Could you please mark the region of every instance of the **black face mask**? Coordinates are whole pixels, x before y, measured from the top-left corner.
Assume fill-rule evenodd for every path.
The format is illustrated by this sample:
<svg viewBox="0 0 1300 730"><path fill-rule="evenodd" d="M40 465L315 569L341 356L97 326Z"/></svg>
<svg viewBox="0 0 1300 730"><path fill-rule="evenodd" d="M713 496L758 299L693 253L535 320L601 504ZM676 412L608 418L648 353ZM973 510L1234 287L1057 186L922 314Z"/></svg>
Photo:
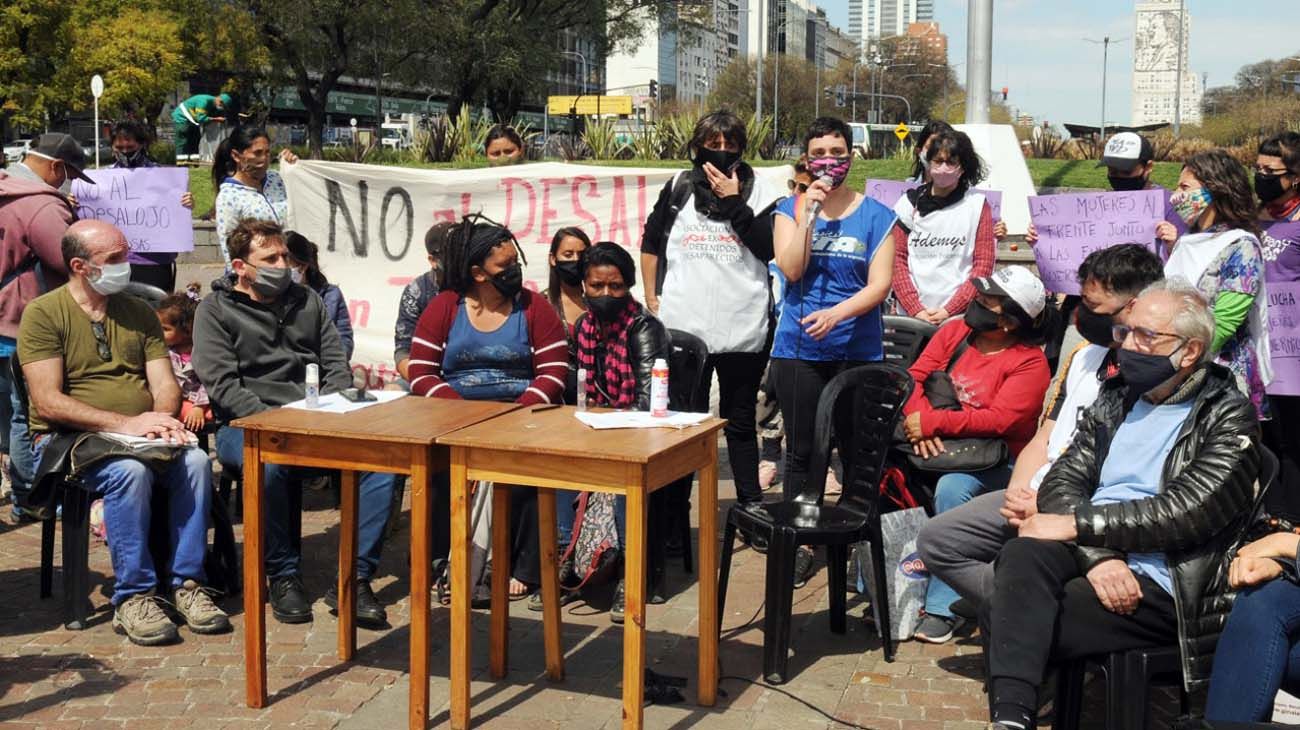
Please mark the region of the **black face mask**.
<svg viewBox="0 0 1300 730"><path fill-rule="evenodd" d="M576 286L582 283L582 279L581 262L576 260L570 260L566 261L558 261L554 267L561 281L570 286Z"/></svg>
<svg viewBox="0 0 1300 730"><path fill-rule="evenodd" d="M1080 304L1076 309L1076 325L1079 332L1088 342L1108 348L1114 344L1112 329L1114 322L1114 315L1104 315L1093 312L1084 304Z"/></svg>
<svg viewBox="0 0 1300 730"><path fill-rule="evenodd" d="M1266 175L1256 172L1254 178L1254 191L1262 203L1267 204L1272 202L1285 195L1288 190L1282 184L1282 179L1286 175Z"/></svg>
<svg viewBox="0 0 1300 730"><path fill-rule="evenodd" d="M114 155L115 161L124 167L129 168L136 168L142 166L147 159L147 152L144 147L140 147L134 152L129 155L114 151Z"/></svg>
<svg viewBox="0 0 1300 730"><path fill-rule="evenodd" d="M1142 396L1174 377L1178 371L1170 360L1174 353L1166 355L1148 354L1121 348L1118 352L1118 369L1128 388L1125 406L1131 407ZM1183 349L1181 345L1173 352Z"/></svg>
<svg viewBox="0 0 1300 730"><path fill-rule="evenodd" d="M588 308L599 321L607 323L612 322L623 312L627 305L628 298L626 295L621 297L605 296L586 297Z"/></svg>
<svg viewBox="0 0 1300 730"><path fill-rule="evenodd" d="M999 315L978 301L972 301L966 310L963 319L966 325L975 333L988 332L999 328Z"/></svg>
<svg viewBox="0 0 1300 730"><path fill-rule="evenodd" d="M1144 189L1147 183L1146 179L1142 176L1132 177L1121 177L1113 176L1108 176L1109 183L1114 191L1120 192L1137 191Z"/></svg>
<svg viewBox="0 0 1300 730"><path fill-rule="evenodd" d="M491 281L494 287L507 299L512 299L521 291L523 283L522 267L517 264L500 271L492 277Z"/></svg>
<svg viewBox="0 0 1300 730"><path fill-rule="evenodd" d="M730 174L734 165L739 161L741 156L738 152L730 152L723 150L712 150L700 147L697 151L693 160L694 165L702 168L705 163L710 163L719 171L726 175Z"/></svg>

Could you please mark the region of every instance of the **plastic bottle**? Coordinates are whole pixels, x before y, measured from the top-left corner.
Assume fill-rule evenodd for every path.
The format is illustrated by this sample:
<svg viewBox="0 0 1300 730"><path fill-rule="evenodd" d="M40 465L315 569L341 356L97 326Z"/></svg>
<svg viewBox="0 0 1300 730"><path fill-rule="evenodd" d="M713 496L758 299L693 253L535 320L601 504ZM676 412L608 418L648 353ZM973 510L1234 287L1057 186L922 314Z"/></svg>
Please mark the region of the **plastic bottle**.
<svg viewBox="0 0 1300 730"><path fill-rule="evenodd" d="M579 368L577 371L577 409L580 411L587 411L587 397L586 390L587 372L585 368Z"/></svg>
<svg viewBox="0 0 1300 730"><path fill-rule="evenodd" d="M319 369L317 364L311 363L306 366L305 387L305 403L308 408L315 408L319 407Z"/></svg>
<svg viewBox="0 0 1300 730"><path fill-rule="evenodd" d="M668 413L669 390L668 386L669 380L669 371L666 359L660 358L655 360L652 369L651 396L650 403L652 417L666 417Z"/></svg>

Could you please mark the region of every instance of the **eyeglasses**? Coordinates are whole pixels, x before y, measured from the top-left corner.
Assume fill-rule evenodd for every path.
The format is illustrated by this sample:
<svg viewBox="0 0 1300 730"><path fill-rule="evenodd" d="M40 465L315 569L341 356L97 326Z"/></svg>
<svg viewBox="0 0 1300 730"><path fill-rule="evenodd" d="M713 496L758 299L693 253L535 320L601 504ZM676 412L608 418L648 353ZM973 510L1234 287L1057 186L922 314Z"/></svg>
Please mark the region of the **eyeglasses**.
<svg viewBox="0 0 1300 730"><path fill-rule="evenodd" d="M112 360L112 352L108 341L106 328L104 322L91 322L92 331L97 345L97 351L102 360L107 361Z"/></svg>
<svg viewBox="0 0 1300 730"><path fill-rule="evenodd" d="M1275 177L1285 176L1291 174L1287 168L1277 169L1261 166L1255 166L1253 169L1256 174Z"/></svg>
<svg viewBox="0 0 1300 730"><path fill-rule="evenodd" d="M1143 327L1132 327L1125 325L1113 325L1111 331L1115 342L1123 343L1131 333L1134 338L1135 343L1141 350L1148 350L1152 348L1160 337L1173 337L1184 343L1190 339L1174 333L1156 331Z"/></svg>
<svg viewBox="0 0 1300 730"><path fill-rule="evenodd" d="M806 183L799 182L794 180L788 180L788 188L792 191L802 194L807 192L809 185Z"/></svg>

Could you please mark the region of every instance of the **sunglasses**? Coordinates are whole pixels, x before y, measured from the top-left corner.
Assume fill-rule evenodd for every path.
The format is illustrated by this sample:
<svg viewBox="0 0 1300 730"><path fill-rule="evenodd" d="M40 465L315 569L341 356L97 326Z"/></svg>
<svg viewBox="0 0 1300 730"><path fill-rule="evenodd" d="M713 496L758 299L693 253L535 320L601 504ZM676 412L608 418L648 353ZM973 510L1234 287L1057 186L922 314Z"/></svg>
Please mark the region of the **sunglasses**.
<svg viewBox="0 0 1300 730"><path fill-rule="evenodd" d="M1143 327L1132 327L1125 325L1113 325L1111 329L1114 341L1123 343L1131 333L1138 347L1144 350L1151 349L1160 337L1173 337L1184 343L1190 339L1174 333L1156 331Z"/></svg>
<svg viewBox="0 0 1300 730"><path fill-rule="evenodd" d="M806 193L809 187L809 184L792 180L788 180L788 188L792 191L801 194Z"/></svg>
<svg viewBox="0 0 1300 730"><path fill-rule="evenodd" d="M106 328L104 322L91 322L92 332L96 341L97 351L102 360L107 361L112 360L112 353L111 348L108 342Z"/></svg>

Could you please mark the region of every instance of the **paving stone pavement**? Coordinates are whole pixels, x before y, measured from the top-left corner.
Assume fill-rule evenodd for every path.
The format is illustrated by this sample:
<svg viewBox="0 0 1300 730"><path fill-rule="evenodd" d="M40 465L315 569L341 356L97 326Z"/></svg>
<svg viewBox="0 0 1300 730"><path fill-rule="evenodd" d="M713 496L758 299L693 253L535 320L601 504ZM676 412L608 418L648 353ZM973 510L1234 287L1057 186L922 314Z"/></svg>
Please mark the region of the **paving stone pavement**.
<svg viewBox="0 0 1300 730"><path fill-rule="evenodd" d="M269 707L256 711L243 705L242 604L238 598L223 600L236 630L224 636L200 636L183 629L179 646L135 647L111 629L111 567L106 544L94 542L91 549L93 620L89 629L74 632L62 628L59 572L53 599L38 599L40 526L0 527L0 726L18 728L349 728L398 728L406 719L409 607L406 592L409 501L383 559L374 587L388 608L392 628L382 632L359 630L356 660L344 666L335 659L335 620L318 601L313 623L291 626L267 619ZM789 682L776 688L761 683L764 560L761 555L738 545L722 627L722 692L715 708L694 705L696 588L679 561L669 560L670 601L647 609L647 663L657 673L690 677L683 704L646 708L646 728L745 730L864 727L882 730L973 730L984 727L986 707L981 681L982 655L974 638L968 636L943 647L904 642L894 663L885 663L875 631L861 620L865 603L851 595L848 635L829 633L825 570L795 592ZM475 727L530 730L549 728L616 728L620 726L621 630L607 619L608 594L568 606L564 612L565 682L545 680L540 617L519 600L511 605L510 676L497 683L487 677L487 612L475 614L472 697ZM336 575L337 517L330 492L309 492L304 496L303 543L306 587L320 597ZM434 604L430 727L448 726L448 611ZM1089 690L1084 727L1100 727L1103 699L1095 681ZM1164 693L1154 703L1155 726L1165 725L1176 704ZM722 510L734 496L723 452Z"/></svg>

